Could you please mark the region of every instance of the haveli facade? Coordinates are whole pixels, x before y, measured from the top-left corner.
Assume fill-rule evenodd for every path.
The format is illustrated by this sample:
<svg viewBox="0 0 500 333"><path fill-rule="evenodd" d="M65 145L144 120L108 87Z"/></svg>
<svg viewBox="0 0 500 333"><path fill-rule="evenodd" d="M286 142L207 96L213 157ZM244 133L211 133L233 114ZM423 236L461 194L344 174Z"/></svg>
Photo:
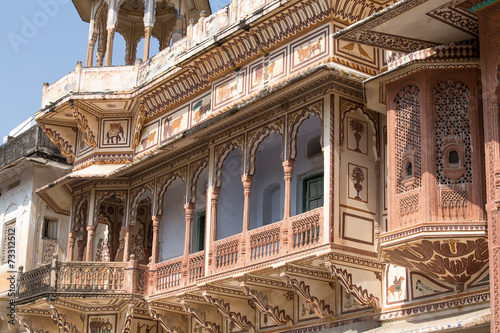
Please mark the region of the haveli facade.
<svg viewBox="0 0 500 333"><path fill-rule="evenodd" d="M54 255L50 264L18 274L17 320L28 332L190 332L375 331L499 331L498 184L499 125L497 95L499 7L494 1L404 0L396 3L382 0L236 0L211 16L207 1L80 1L73 1L82 19L91 23L86 68L79 62L73 72L51 85L44 85L41 110L35 119L74 167L72 173L36 191L54 211L71 217L66 260ZM124 35L127 47L125 66L111 66L115 32ZM149 58L150 37L158 38L161 52ZM144 62L136 58L137 42L144 37Z"/></svg>

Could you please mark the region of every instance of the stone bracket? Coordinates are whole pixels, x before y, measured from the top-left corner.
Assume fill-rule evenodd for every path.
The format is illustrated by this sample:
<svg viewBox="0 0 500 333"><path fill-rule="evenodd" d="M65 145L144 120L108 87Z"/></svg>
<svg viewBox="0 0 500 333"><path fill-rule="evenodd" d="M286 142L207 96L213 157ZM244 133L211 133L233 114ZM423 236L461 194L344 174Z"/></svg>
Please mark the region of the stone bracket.
<svg viewBox="0 0 500 333"><path fill-rule="evenodd" d="M232 312L230 308L230 304L221 299L211 296L204 292L203 296L207 302L214 306L217 310L222 316L230 321L237 327L242 330L248 331L251 333L255 333L255 328L251 321L248 320L246 316L242 316L241 313Z"/></svg>
<svg viewBox="0 0 500 333"><path fill-rule="evenodd" d="M221 327L215 323L206 320L206 314L201 311L190 306L185 300L181 300L181 304L184 309L184 311L188 314L199 324L210 332L213 333L222 333Z"/></svg>
<svg viewBox="0 0 500 333"><path fill-rule="evenodd" d="M362 287L352 283L352 274L348 273L346 269L337 268L331 261L326 261L325 266L329 269L331 274L333 278L337 279L345 290L345 291L354 296L354 297L358 303L364 305L368 305L374 308L379 309L381 306L380 299L372 294L369 294L367 289L363 289Z"/></svg>
<svg viewBox="0 0 500 333"><path fill-rule="evenodd" d="M136 305L135 302L129 302L127 306L127 309L124 318L124 322L122 332L125 333L130 333L132 332L131 327L133 317L135 306Z"/></svg>
<svg viewBox="0 0 500 333"><path fill-rule="evenodd" d="M49 305L49 312L53 321L56 323L57 327L63 330L63 332L68 333L80 333L80 332L75 325L71 323L66 320L66 315L60 314L59 312L52 301L48 301Z"/></svg>
<svg viewBox="0 0 500 333"><path fill-rule="evenodd" d="M160 323L160 324L167 333L183 333L181 329L176 327L173 327L171 321L166 318L161 314L156 311L150 304L148 307L148 311L151 317Z"/></svg>
<svg viewBox="0 0 500 333"><path fill-rule="evenodd" d="M43 329L38 330L32 328L32 324L31 319L25 319L16 313L15 312L15 317L18 322L21 326L25 328L28 333L49 333L48 331L44 331Z"/></svg>
<svg viewBox="0 0 500 333"><path fill-rule="evenodd" d="M281 309L277 306L272 306L268 304L267 299L262 293L250 288L245 282L240 282L240 287L243 291L247 297L250 297L255 305L263 315L268 315L275 324L279 325L283 325L292 326L293 322L292 318Z"/></svg>
<svg viewBox="0 0 500 333"><path fill-rule="evenodd" d="M280 277L290 286L292 287L299 297L300 297L307 303L311 306L316 316L322 319L329 319L334 317L334 313L329 304L325 304L325 300L320 300L316 297L311 295L310 291L310 287L304 281L300 281L292 277L284 271L280 273Z"/></svg>

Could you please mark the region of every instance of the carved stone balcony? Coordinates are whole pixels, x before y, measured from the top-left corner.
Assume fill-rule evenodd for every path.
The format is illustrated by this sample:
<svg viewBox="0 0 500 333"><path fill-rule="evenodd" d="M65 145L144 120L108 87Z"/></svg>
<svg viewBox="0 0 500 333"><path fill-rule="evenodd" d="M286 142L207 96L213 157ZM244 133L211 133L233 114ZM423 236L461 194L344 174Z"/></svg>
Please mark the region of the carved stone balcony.
<svg viewBox="0 0 500 333"><path fill-rule="evenodd" d="M25 302L43 295L62 295L67 297L84 294L90 296L101 296L111 294L157 296L194 285L207 279L217 280L219 274L230 272L237 275L239 271L257 271L278 263L290 261L290 255L317 248L320 249L323 244L323 207L287 219L214 242L211 246L210 257L206 258L205 252L199 252L155 264L145 265L138 265L133 254L129 263L113 262L58 262L57 258L53 258L50 264L28 272L20 274L18 286L18 301ZM205 267L209 267L209 271L205 272Z"/></svg>

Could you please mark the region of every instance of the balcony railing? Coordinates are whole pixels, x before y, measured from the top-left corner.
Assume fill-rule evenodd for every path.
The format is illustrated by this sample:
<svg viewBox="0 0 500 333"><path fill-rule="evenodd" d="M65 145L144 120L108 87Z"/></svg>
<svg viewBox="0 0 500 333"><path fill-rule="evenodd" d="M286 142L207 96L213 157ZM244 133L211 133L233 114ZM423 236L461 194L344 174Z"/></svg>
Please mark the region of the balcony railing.
<svg viewBox="0 0 500 333"><path fill-rule="evenodd" d="M213 258L206 258L205 253L202 251L156 264L138 265L133 255L128 263L116 262L58 262L55 257L50 264L28 272L20 274L18 281L18 299L22 300L46 293L76 293L107 294L111 293L151 295L160 292L167 292L196 284L199 279L225 271L236 270L246 266L264 262L319 245L323 242L323 207L268 225L217 241L212 244ZM208 260L210 272L204 271Z"/></svg>

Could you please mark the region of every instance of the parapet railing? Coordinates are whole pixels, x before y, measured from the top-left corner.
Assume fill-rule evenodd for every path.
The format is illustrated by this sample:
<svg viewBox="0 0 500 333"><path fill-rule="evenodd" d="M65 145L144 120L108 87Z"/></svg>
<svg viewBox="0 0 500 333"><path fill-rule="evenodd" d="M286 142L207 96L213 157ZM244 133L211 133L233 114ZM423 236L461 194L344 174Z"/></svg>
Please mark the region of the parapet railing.
<svg viewBox="0 0 500 333"><path fill-rule="evenodd" d="M206 258L204 251L172 259L157 264L139 265L132 254L128 262L59 262L55 254L51 264L23 273L21 268L18 278L18 300L28 299L42 294L59 293L69 294L74 293L106 294L111 293L152 295L195 285L200 278L271 260L316 246L323 242L323 207L299 215L217 241L212 244L211 258ZM209 267L209 271L205 272L205 267Z"/></svg>

